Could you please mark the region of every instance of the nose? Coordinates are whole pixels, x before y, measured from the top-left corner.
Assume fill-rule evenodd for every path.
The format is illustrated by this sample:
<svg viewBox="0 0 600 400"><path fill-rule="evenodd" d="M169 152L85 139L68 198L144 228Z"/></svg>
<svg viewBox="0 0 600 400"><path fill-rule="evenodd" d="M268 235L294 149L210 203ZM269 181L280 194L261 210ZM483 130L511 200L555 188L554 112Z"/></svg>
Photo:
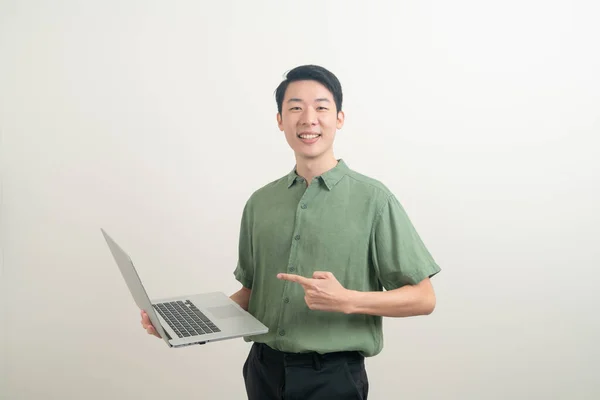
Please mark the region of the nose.
<svg viewBox="0 0 600 400"><path fill-rule="evenodd" d="M303 113L299 121L302 125L308 125L313 126L318 124L317 112L315 111L313 107L307 107Z"/></svg>

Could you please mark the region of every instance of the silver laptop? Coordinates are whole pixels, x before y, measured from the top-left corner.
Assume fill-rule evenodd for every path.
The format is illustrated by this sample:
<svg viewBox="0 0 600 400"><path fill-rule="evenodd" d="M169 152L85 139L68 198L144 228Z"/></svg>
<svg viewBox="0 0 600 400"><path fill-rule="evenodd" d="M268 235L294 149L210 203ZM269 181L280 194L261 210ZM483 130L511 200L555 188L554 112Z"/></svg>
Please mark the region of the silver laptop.
<svg viewBox="0 0 600 400"><path fill-rule="evenodd" d="M180 347L267 333L269 329L253 316L247 312L222 292L215 292L150 300L140 279L129 255L107 234L105 230L101 229L103 235L114 258L138 307L146 312L157 331L169 347Z"/></svg>

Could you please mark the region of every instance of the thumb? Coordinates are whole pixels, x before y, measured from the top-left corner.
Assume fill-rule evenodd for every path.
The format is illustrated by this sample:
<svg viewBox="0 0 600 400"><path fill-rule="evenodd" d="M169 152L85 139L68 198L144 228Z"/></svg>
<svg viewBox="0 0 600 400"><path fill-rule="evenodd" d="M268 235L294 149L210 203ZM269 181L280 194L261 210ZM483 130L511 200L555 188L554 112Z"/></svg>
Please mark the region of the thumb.
<svg viewBox="0 0 600 400"><path fill-rule="evenodd" d="M313 279L328 279L333 278L333 274L331 272L321 271L315 271L313 274Z"/></svg>

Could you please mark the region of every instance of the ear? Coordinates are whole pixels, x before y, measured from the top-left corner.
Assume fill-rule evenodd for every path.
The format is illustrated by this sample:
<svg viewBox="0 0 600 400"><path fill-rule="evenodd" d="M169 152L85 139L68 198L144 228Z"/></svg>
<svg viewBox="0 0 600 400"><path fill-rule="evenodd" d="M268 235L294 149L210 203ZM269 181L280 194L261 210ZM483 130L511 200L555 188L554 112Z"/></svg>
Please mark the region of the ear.
<svg viewBox="0 0 600 400"><path fill-rule="evenodd" d="M279 130L282 131L283 131L283 126L282 117L280 113L278 112L276 116L277 121Z"/></svg>
<svg viewBox="0 0 600 400"><path fill-rule="evenodd" d="M337 117L337 129L341 129L343 127L345 118L345 115L343 111L339 111Z"/></svg>

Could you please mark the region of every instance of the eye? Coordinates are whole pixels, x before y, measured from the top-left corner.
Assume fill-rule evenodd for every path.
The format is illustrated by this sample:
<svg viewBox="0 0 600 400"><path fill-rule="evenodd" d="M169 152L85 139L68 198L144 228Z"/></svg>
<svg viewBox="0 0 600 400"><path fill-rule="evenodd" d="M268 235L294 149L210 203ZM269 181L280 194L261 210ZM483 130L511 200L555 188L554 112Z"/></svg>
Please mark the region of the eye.
<svg viewBox="0 0 600 400"><path fill-rule="evenodd" d="M316 109L320 110L328 110L328 108L326 107L321 106Z"/></svg>
<svg viewBox="0 0 600 400"><path fill-rule="evenodd" d="M292 111L295 111L300 110L300 107L293 107L288 110Z"/></svg>

